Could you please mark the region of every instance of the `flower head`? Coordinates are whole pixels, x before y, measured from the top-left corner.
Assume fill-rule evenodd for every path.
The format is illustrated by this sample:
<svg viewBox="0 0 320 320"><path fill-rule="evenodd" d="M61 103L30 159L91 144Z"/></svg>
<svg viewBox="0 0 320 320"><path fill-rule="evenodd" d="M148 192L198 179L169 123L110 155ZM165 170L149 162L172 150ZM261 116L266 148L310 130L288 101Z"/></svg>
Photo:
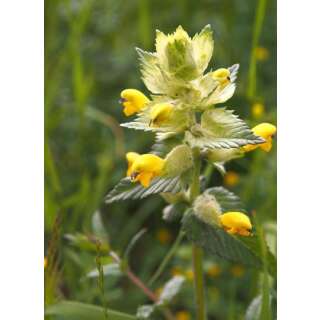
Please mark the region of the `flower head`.
<svg viewBox="0 0 320 320"><path fill-rule="evenodd" d="M175 314L175 319L178 320L190 320L191 318L190 313L186 311L180 311Z"/></svg>
<svg viewBox="0 0 320 320"><path fill-rule="evenodd" d="M237 234L243 236L248 236L251 234L252 226L250 220L248 216L240 212L228 212L219 216L220 222L221 224L228 233L233 234Z"/></svg>
<svg viewBox="0 0 320 320"><path fill-rule="evenodd" d="M268 59L269 57L269 52L267 48L263 47L256 47L255 49L255 53L256 59L260 61L264 61Z"/></svg>
<svg viewBox="0 0 320 320"><path fill-rule="evenodd" d="M173 106L172 104L168 103L161 103L154 105L152 109L151 110L151 125L158 126L165 122L169 120L172 114Z"/></svg>
<svg viewBox="0 0 320 320"><path fill-rule="evenodd" d="M124 106L124 110L123 110L126 116L129 116L142 110L149 101L149 100L143 93L138 90L134 89L126 89L121 92L121 97L120 101L123 105Z"/></svg>
<svg viewBox="0 0 320 320"><path fill-rule="evenodd" d="M149 186L151 181L154 177L159 176L162 172L165 162L162 158L152 154L146 154L140 155L133 152L128 152L127 157L128 165L127 176L130 176L133 181L138 181L145 187Z"/></svg>
<svg viewBox="0 0 320 320"><path fill-rule="evenodd" d="M211 277L218 277L221 273L222 271L220 266L216 264L212 264L214 265L211 265L209 269L207 270L207 274Z"/></svg>
<svg viewBox="0 0 320 320"><path fill-rule="evenodd" d="M252 128L252 130L254 134L263 138L267 141L266 142L261 144L255 145L247 145L243 147L243 151L247 152L251 151L259 147L263 150L267 152L271 151L272 145L272 138L276 131L277 130L275 126L269 123L262 123Z"/></svg>

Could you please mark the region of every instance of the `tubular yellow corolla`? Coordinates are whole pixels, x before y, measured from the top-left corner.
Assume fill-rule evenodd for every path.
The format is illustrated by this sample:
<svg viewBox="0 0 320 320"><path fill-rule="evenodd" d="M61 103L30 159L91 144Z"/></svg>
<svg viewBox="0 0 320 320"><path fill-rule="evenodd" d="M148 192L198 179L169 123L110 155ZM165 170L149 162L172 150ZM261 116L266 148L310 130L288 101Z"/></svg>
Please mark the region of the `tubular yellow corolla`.
<svg viewBox="0 0 320 320"><path fill-rule="evenodd" d="M152 108L150 116L151 117L151 121L150 124L153 125L158 126L165 122L169 120L172 114L173 106L172 104L168 103L160 103L158 104L157 104Z"/></svg>
<svg viewBox="0 0 320 320"><path fill-rule="evenodd" d="M152 179L157 176L161 175L165 162L162 158L152 154L146 154L140 155L134 152L130 152L126 154L128 165L127 176L130 176L133 181L139 181L143 187L148 187Z"/></svg>
<svg viewBox="0 0 320 320"><path fill-rule="evenodd" d="M145 106L150 100L141 92L139 90L133 89L126 89L122 91L120 95L121 97L120 101L124 107L124 112L126 116L129 116L142 110Z"/></svg>
<svg viewBox="0 0 320 320"><path fill-rule="evenodd" d="M267 152L271 151L272 145L272 138L276 131L277 130L275 126L269 123L262 123L252 128L252 130L254 134L263 138L267 141L266 142L261 144L253 145L247 145L243 147L243 151L247 152L251 151L259 147L263 150Z"/></svg>
<svg viewBox="0 0 320 320"><path fill-rule="evenodd" d="M251 234L252 226L250 220L248 216L240 212L228 212L219 216L219 219L221 224L225 230L226 231L231 234L237 234L243 236L248 236Z"/></svg>

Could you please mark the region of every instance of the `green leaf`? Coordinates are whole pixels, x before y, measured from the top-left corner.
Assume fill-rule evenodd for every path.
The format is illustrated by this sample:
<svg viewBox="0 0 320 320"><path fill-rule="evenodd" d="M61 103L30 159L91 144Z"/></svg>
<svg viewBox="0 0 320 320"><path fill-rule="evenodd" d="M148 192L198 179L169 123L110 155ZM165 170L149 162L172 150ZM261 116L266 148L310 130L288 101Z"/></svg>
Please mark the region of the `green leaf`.
<svg viewBox="0 0 320 320"><path fill-rule="evenodd" d="M92 229L95 236L106 241L108 241L108 235L105 227L102 220L100 211L98 210L93 214L92 221Z"/></svg>
<svg viewBox="0 0 320 320"><path fill-rule="evenodd" d="M141 199L146 197L150 195L164 192L177 193L182 190L182 185L180 181L180 177L168 178L157 178L153 179L149 187L145 188L138 182L131 182L130 178L127 177L122 179L108 194L105 199L107 203L111 203L117 201L131 199Z"/></svg>
<svg viewBox="0 0 320 320"><path fill-rule="evenodd" d="M174 136L167 139L163 140L158 139L158 135L157 134L155 144L153 145L151 149L153 154L155 154L162 158L163 158L175 147L180 144L181 144L182 139L177 136Z"/></svg>
<svg viewBox="0 0 320 320"><path fill-rule="evenodd" d="M165 305L169 304L172 300L180 291L185 280L185 277L178 275L180 276L175 276L166 283L163 289L159 298L159 300L156 305Z"/></svg>
<svg viewBox="0 0 320 320"><path fill-rule="evenodd" d="M226 189L223 187L214 187L206 190L205 189L205 193L209 194L214 195L216 199L219 203L223 213L226 212L231 211L235 211L246 212L242 203L239 197L230 191Z"/></svg>
<svg viewBox="0 0 320 320"><path fill-rule="evenodd" d="M86 235L79 233L75 233L77 234L65 234L64 237L68 240L69 240L72 245L83 250L84 250L97 253L96 252L97 250L97 246L94 240L90 238ZM110 246L109 248L109 243L105 241L102 241L101 248L101 252L105 253L109 252Z"/></svg>
<svg viewBox="0 0 320 320"><path fill-rule="evenodd" d="M263 264L261 254L260 240L256 236L246 237L230 235L221 228L217 226L204 223L195 216L192 209L189 209L185 215L182 222L183 224L183 229L186 233L187 237L198 245L204 248L205 251L211 254L233 262L237 262L249 267L253 267L259 269L263 269ZM276 272L276 264L275 257L268 251L267 257L269 270L269 273L274 276Z"/></svg>
<svg viewBox="0 0 320 320"><path fill-rule="evenodd" d="M260 294L253 299L250 304L246 311L245 316L245 320L262 320L263 315L261 314L262 308L262 303L263 297L262 299L262 294ZM276 300L275 296L271 293L273 291L271 291L269 295L269 304L270 308L273 312L273 314L272 319L276 319Z"/></svg>
<svg viewBox="0 0 320 320"><path fill-rule="evenodd" d="M191 147L198 147L204 149L222 149L237 148L249 144L259 144L265 142L263 138L256 136L243 121L238 116L234 115L232 110L226 110L226 108L215 108L204 112L201 117L201 126L196 126L191 129L191 131L186 131L185 138Z"/></svg>
<svg viewBox="0 0 320 320"><path fill-rule="evenodd" d="M156 307L155 305L142 305L141 307L140 305L137 311L137 317L140 319L148 319L152 314L155 311Z"/></svg>
<svg viewBox="0 0 320 320"><path fill-rule="evenodd" d="M103 272L104 276L118 276L122 275L122 273L120 269L119 264L115 263L111 263L103 266ZM87 273L87 277L92 278L98 277L99 275L97 268L96 268L91 271Z"/></svg>
<svg viewBox="0 0 320 320"><path fill-rule="evenodd" d="M45 316L59 316L59 319L68 320L106 320L104 313L104 309L101 307L89 304L73 301L62 301L57 304L46 307L45 312ZM132 320L137 319L136 317L131 315L116 311L108 309L108 320Z"/></svg>

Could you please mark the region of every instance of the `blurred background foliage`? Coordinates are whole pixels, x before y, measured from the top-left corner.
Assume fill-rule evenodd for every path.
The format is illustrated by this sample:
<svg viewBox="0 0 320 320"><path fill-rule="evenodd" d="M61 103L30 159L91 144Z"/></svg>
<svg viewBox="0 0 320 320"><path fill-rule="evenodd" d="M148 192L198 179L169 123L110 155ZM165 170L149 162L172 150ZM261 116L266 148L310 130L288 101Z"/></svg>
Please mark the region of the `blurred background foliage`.
<svg viewBox="0 0 320 320"><path fill-rule="evenodd" d="M95 247L90 248L86 242L75 241L74 237L103 236L115 252L122 253L133 236L144 227L147 231L133 249L130 261L131 267L142 280L147 282L170 248L178 234L179 222L165 223L162 218L162 210L165 204L159 196L153 196L141 201L130 201L105 206L103 199L108 190L125 174L126 164L124 155L126 151L148 152L153 140L153 135L121 128L118 123L126 121L118 102L120 91L125 88L137 88L147 93L140 78L138 59L134 48L139 47L150 51L154 50L155 29L171 33L180 24L192 35L200 30L207 24L211 24L214 31L215 49L210 68L218 68L240 63L236 95L225 104L231 107L252 126L262 122L276 123L276 0L265 1L227 0L175 0L130 0L45 0L45 246L48 265L45 277L46 285L46 303L50 304L62 298L103 305L96 280L86 277L87 273L95 268ZM223 178L216 171L211 176L210 185L224 185L241 197L249 212L256 212L256 218L265 226L273 251L275 247L273 235L276 217L276 144L269 154L258 150L228 164L228 174ZM260 277L256 271L205 256L209 319L242 319L251 300L259 293ZM116 276L106 277L105 290L109 307L133 314L139 305L149 302L145 295L127 280ZM192 280L191 251L185 239L161 276L150 288L159 293L163 284L173 274L184 274L188 279ZM178 296L172 309L178 320L193 319L194 311L192 281L187 282L182 292Z"/></svg>

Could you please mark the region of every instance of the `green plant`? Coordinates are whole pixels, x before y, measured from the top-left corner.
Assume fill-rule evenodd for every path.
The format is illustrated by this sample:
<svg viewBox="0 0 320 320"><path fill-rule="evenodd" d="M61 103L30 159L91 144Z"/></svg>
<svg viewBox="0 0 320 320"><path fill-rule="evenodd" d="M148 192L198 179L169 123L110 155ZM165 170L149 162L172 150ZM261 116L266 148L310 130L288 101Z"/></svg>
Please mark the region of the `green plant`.
<svg viewBox="0 0 320 320"><path fill-rule="evenodd" d="M180 25L173 34L166 35L157 30L156 41L156 52L152 53L137 49L141 64L142 80L151 93L150 99L137 89L127 89L120 92L125 115L129 116L138 113L134 121L121 125L126 128L155 132L156 140L149 154L127 153L128 168L127 177L122 179L106 197L106 203L131 199L141 199L152 194L160 194L171 207L164 218L170 220L175 211L170 209L183 204L182 230L192 243L195 300L198 320L206 319L205 295L203 276L203 252L262 270L274 276L276 272L275 258L268 249L262 236L256 234L257 225L251 221L239 199L236 195L222 187L206 188L203 166L207 165L206 172L212 167L225 174L225 162L244 156L248 152L258 148L268 152L272 146L272 137L276 131L275 125L263 123L251 129L231 109L215 106L223 103L232 97L236 87L235 83L239 65L219 69L205 73L213 53L214 44L211 29L209 25L191 39ZM164 307L170 299L165 303L157 303L139 309L138 316L146 318L150 316L156 307Z"/></svg>

